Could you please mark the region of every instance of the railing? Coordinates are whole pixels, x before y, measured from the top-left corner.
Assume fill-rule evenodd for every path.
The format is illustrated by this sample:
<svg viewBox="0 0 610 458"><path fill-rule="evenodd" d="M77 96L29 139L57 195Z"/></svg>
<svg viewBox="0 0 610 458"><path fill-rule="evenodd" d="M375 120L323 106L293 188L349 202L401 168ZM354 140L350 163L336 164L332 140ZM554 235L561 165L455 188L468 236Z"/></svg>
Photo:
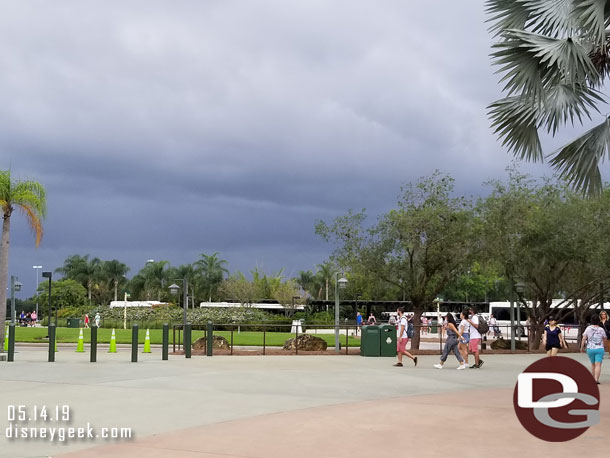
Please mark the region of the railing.
<svg viewBox="0 0 610 458"><path fill-rule="evenodd" d="M289 324L245 323L230 323L228 324L213 324L213 328L214 334L219 333L228 334L229 338L229 354L233 355L235 347L234 341L235 333L248 332L248 330L256 330L256 332L262 332L262 342L258 345L247 345L247 347L256 348L260 348L264 356L266 354L269 347L278 348L278 345L269 345L267 342L267 334L273 328L278 333L277 329L286 329L286 331L278 331L294 336L295 340L302 334L314 335L319 331L332 331L323 334L334 335L335 325L318 325L296 326ZM349 324L343 324L338 326L340 334L340 348L342 344L345 350L345 354L349 354L349 348L360 348L360 343L350 345L350 337L355 337L359 332L358 326ZM172 326L172 343L173 351L183 351L183 324L177 324ZM207 325L191 325L191 331L203 331L202 337L207 338ZM295 341L295 355L301 351ZM295 332L291 332L293 327L296 327ZM307 331L298 330L303 327ZM329 348L335 345L329 344Z"/></svg>

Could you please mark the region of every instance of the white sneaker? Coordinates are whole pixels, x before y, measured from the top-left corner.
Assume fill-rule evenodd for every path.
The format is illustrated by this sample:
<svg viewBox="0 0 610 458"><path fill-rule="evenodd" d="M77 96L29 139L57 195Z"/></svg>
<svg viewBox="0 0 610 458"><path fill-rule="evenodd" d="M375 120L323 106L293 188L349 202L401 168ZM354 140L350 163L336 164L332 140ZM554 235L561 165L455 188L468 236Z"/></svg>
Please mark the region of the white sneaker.
<svg viewBox="0 0 610 458"><path fill-rule="evenodd" d="M457 370L465 370L466 368L466 366L465 365L461 365L457 367Z"/></svg>
<svg viewBox="0 0 610 458"><path fill-rule="evenodd" d="M438 369L442 369L444 367L440 364L435 364L434 367Z"/></svg>

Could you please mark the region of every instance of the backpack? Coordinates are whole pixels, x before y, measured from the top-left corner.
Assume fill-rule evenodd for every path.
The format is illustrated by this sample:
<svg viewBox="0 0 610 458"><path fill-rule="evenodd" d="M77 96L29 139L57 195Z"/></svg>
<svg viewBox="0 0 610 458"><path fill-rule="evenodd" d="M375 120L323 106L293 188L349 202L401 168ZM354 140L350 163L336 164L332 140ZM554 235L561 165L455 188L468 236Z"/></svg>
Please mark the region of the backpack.
<svg viewBox="0 0 610 458"><path fill-rule="evenodd" d="M480 315L478 315L479 324L477 329L480 334L482 335L486 334L489 330L489 328L488 324L484 318Z"/></svg>
<svg viewBox="0 0 610 458"><path fill-rule="evenodd" d="M410 321L409 320L407 327L407 337L409 338L413 338L414 336L414 327L412 322Z"/></svg>

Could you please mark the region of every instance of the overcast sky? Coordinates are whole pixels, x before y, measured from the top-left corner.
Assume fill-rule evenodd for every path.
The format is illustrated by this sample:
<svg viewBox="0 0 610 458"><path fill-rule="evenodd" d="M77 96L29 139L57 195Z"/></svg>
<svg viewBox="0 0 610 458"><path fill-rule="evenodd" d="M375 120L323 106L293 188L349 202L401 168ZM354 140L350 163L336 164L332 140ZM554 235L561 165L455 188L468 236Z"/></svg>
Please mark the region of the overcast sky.
<svg viewBox="0 0 610 458"><path fill-rule="evenodd" d="M484 194L483 180L502 177L511 158L490 132L485 106L502 95L489 60L490 42L481 1L266 1L146 1L138 2L68 1L2 2L0 14L0 169L11 168L14 179L35 179L48 191L48 214L43 242L38 250L21 214L12 218L10 273L19 276L25 291L19 297L31 296L35 287L35 264L54 271L70 254L88 254L107 260L115 258L131 266L130 278L150 259L170 261L172 265L194 262L203 253L219 252L231 270L247 272L257 266L269 274L283 268L288 277L326 260L331 249L314 234L314 223L344 214L348 209L366 208L372 218L394 206L401 185L439 169L454 176L458 193ZM548 170L545 165L523 167L539 175Z"/></svg>

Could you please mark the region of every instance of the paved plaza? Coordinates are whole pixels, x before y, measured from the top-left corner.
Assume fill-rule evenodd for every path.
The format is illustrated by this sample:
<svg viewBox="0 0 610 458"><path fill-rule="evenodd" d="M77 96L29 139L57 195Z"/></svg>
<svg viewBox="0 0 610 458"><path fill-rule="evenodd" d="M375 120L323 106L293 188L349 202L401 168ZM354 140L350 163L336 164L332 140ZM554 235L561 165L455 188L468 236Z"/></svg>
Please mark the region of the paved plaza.
<svg viewBox="0 0 610 458"><path fill-rule="evenodd" d="M576 440L561 444L543 442L529 435L518 422L512 406L512 395L517 374L542 355L486 355L484 368L478 370L455 371L451 358L443 370L434 369L438 356L421 356L418 367L407 364L402 368L392 367L393 358L365 358L358 356L223 356L186 358L172 355L169 361L161 361L159 350L147 355L139 353L139 363L130 363L130 351L122 348L117 355L99 351L97 363L89 363L88 354L61 347L54 363L47 363L45 349L20 346L14 363L0 362L0 404L3 408L1 420L0 457L232 457L303 457L444 456L461 453L457 447L476 434L480 454L498 456L570 454L587 452L588 457L607 456L605 433L610 429L610 409L605 401L610 397L610 363L605 359L601 387L601 422ZM35 406L46 406L53 415L56 406L69 405L70 422L46 422L49 427L80 427L89 424L98 432L103 428L131 428L133 436L130 440L95 439L68 439L63 443L46 439L10 439L6 438L9 405L25 405L29 416ZM586 355L570 355L585 364Z"/></svg>

